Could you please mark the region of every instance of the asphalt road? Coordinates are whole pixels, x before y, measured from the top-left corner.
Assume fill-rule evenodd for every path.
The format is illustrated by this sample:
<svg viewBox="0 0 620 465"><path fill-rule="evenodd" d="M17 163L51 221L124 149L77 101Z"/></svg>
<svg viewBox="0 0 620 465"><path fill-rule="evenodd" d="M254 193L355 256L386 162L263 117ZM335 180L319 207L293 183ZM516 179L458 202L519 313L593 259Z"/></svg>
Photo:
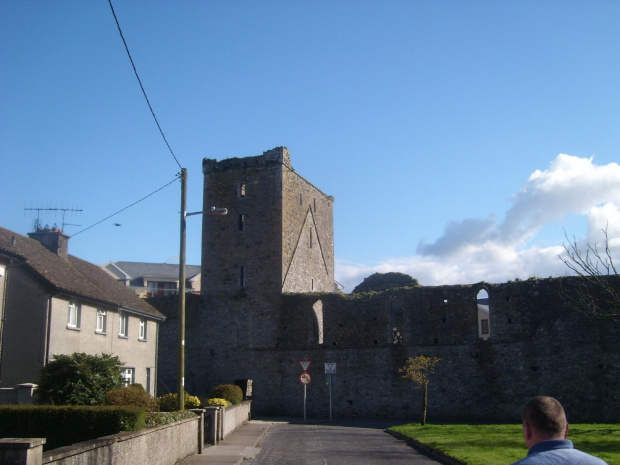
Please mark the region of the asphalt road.
<svg viewBox="0 0 620 465"><path fill-rule="evenodd" d="M441 464L421 454L410 447L403 441L395 438L384 430L388 424L368 421L369 422L329 423L299 423L275 422L268 430L258 446L260 451L251 463L255 465L320 465L379 464L436 465Z"/></svg>

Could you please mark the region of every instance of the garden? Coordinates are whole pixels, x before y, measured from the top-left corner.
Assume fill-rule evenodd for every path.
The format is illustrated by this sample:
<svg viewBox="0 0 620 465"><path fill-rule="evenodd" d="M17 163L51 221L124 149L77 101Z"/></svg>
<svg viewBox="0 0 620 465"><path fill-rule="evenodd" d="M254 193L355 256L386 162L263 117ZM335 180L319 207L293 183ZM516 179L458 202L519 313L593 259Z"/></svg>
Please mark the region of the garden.
<svg viewBox="0 0 620 465"><path fill-rule="evenodd" d="M47 440L44 449L49 450L84 441L128 431L138 431L144 428L164 425L196 416L190 409L216 405L228 406L238 404L244 399L240 386L229 384L217 386L204 399L184 393L184 410L178 410L178 393L169 393L156 398L152 396L139 384L124 385L121 375L122 364L118 357L104 354L96 356L79 353L68 355L58 355L42 369L36 397L36 405L0 406L0 437L43 437Z"/></svg>

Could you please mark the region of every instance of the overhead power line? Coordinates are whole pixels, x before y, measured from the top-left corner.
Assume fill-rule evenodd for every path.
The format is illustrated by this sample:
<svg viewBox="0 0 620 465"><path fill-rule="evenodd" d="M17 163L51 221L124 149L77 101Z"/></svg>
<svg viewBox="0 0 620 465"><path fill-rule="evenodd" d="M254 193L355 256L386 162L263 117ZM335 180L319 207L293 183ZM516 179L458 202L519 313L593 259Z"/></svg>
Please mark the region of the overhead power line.
<svg viewBox="0 0 620 465"><path fill-rule="evenodd" d="M178 160L168 142L159 123L154 111L151 105L140 78L137 71L136 67L132 58L118 20L113 7L111 0L108 0L109 4L117 26L120 35L126 50L128 56L141 89L148 106L159 130L161 135L169 150L172 156L180 169L182 169L181 165Z"/></svg>
<svg viewBox="0 0 620 465"><path fill-rule="evenodd" d="M122 212L128 209L145 200L175 182L181 177L180 173L178 173L173 180L164 185L147 195L125 207L108 216L85 228L70 236L71 238L88 230L98 225ZM42 245L41 249L35 251L31 253L24 256L25 259L35 254L48 249ZM26 263L25 261L19 264L13 265L14 266L24 265Z"/></svg>
<svg viewBox="0 0 620 465"><path fill-rule="evenodd" d="M180 175L181 174L177 174L173 180L151 193L116 212L89 226L79 231L70 237L73 237L92 228L97 225L107 220L124 211L141 202L145 200L156 193L162 190L179 179Z"/></svg>

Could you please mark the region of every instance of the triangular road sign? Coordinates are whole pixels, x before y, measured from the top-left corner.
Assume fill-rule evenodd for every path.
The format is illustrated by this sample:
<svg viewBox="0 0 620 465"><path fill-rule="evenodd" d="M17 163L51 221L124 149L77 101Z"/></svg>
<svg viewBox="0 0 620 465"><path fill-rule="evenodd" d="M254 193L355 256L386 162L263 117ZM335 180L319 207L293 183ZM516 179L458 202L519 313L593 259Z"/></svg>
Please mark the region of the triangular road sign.
<svg viewBox="0 0 620 465"><path fill-rule="evenodd" d="M304 372L307 371L308 366L311 364L311 361L305 360L300 360L299 362Z"/></svg>

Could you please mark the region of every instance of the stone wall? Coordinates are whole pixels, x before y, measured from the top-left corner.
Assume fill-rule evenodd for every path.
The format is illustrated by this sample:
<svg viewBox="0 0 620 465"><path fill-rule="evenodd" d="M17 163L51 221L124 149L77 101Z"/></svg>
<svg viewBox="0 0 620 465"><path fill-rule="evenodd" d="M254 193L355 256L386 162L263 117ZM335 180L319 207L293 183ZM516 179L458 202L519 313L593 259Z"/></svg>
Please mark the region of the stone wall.
<svg viewBox="0 0 620 465"><path fill-rule="evenodd" d="M325 194L291 169L285 168L283 172L282 202L283 218L282 248L283 252L282 269L282 292L333 292L335 284L334 268L333 197Z"/></svg>
<svg viewBox="0 0 620 465"><path fill-rule="evenodd" d="M252 294L259 296L270 296L284 292L334 292L333 197L326 195L294 171L286 147L279 147L254 157L234 158L218 161L211 159L203 159L204 186L203 209L207 213L212 206L228 208L228 216L203 215L203 262L202 285L205 293Z"/></svg>
<svg viewBox="0 0 620 465"><path fill-rule="evenodd" d="M203 215L202 258L202 291L208 293L225 292L229 294L262 293L278 293L281 288L280 266L282 253L281 241L282 233L282 160L272 156L259 156L240 159L234 158L220 161L203 159L204 187L203 210L207 212L212 206L229 209L226 216Z"/></svg>
<svg viewBox="0 0 620 465"><path fill-rule="evenodd" d="M329 378L324 373L324 363L337 363L337 374L331 379L334 417L375 417L418 418L421 405L421 392L397 374L409 356L421 354L442 357L429 388L429 421L518 421L522 405L531 396L545 394L557 397L566 407L570 421L620 422L620 329L617 323L593 319L575 310L566 297L576 277L500 284L422 287L355 296L332 294L283 295L279 306L265 310L260 324L250 318L243 301L231 313L214 297L193 301L188 312L188 391L201 395L215 385L243 378L254 379L254 413L260 415L303 415L303 388L298 379L302 371L298 360L310 360L313 379L307 389L308 417L323 418L329 417ZM489 294L491 336L486 342L478 337L476 295L483 287ZM246 331L253 335L236 339L236 344L230 344L230 334ZM314 308L320 299L322 308L323 331ZM394 326L398 329L403 340L394 341Z"/></svg>
<svg viewBox="0 0 620 465"><path fill-rule="evenodd" d="M203 161L205 212L212 206L229 208L228 217L203 216L202 297L186 302L186 387L192 395L205 395L216 385L248 378L254 380L254 412L260 415L303 415L303 397L299 360L310 360L313 379L307 388L309 417L329 418L329 379L324 373L324 363L336 363L338 373L330 379L335 417L390 417L415 418L421 410L421 393L397 374L409 356L424 354L443 358L429 388L429 419L451 421L518 421L521 406L532 395L547 394L560 398L574 421L620 421L620 337L618 324L594 320L576 311L565 296L574 292L574 279L552 279L500 284L422 287L351 296L334 293L333 200L294 171L287 148L279 147L255 157ZM169 318L162 326L159 355L160 379L175 380L175 363L164 364L176 350L176 313L163 311ZM479 311L477 295L483 289L488 292L490 333L480 337L484 312Z"/></svg>

